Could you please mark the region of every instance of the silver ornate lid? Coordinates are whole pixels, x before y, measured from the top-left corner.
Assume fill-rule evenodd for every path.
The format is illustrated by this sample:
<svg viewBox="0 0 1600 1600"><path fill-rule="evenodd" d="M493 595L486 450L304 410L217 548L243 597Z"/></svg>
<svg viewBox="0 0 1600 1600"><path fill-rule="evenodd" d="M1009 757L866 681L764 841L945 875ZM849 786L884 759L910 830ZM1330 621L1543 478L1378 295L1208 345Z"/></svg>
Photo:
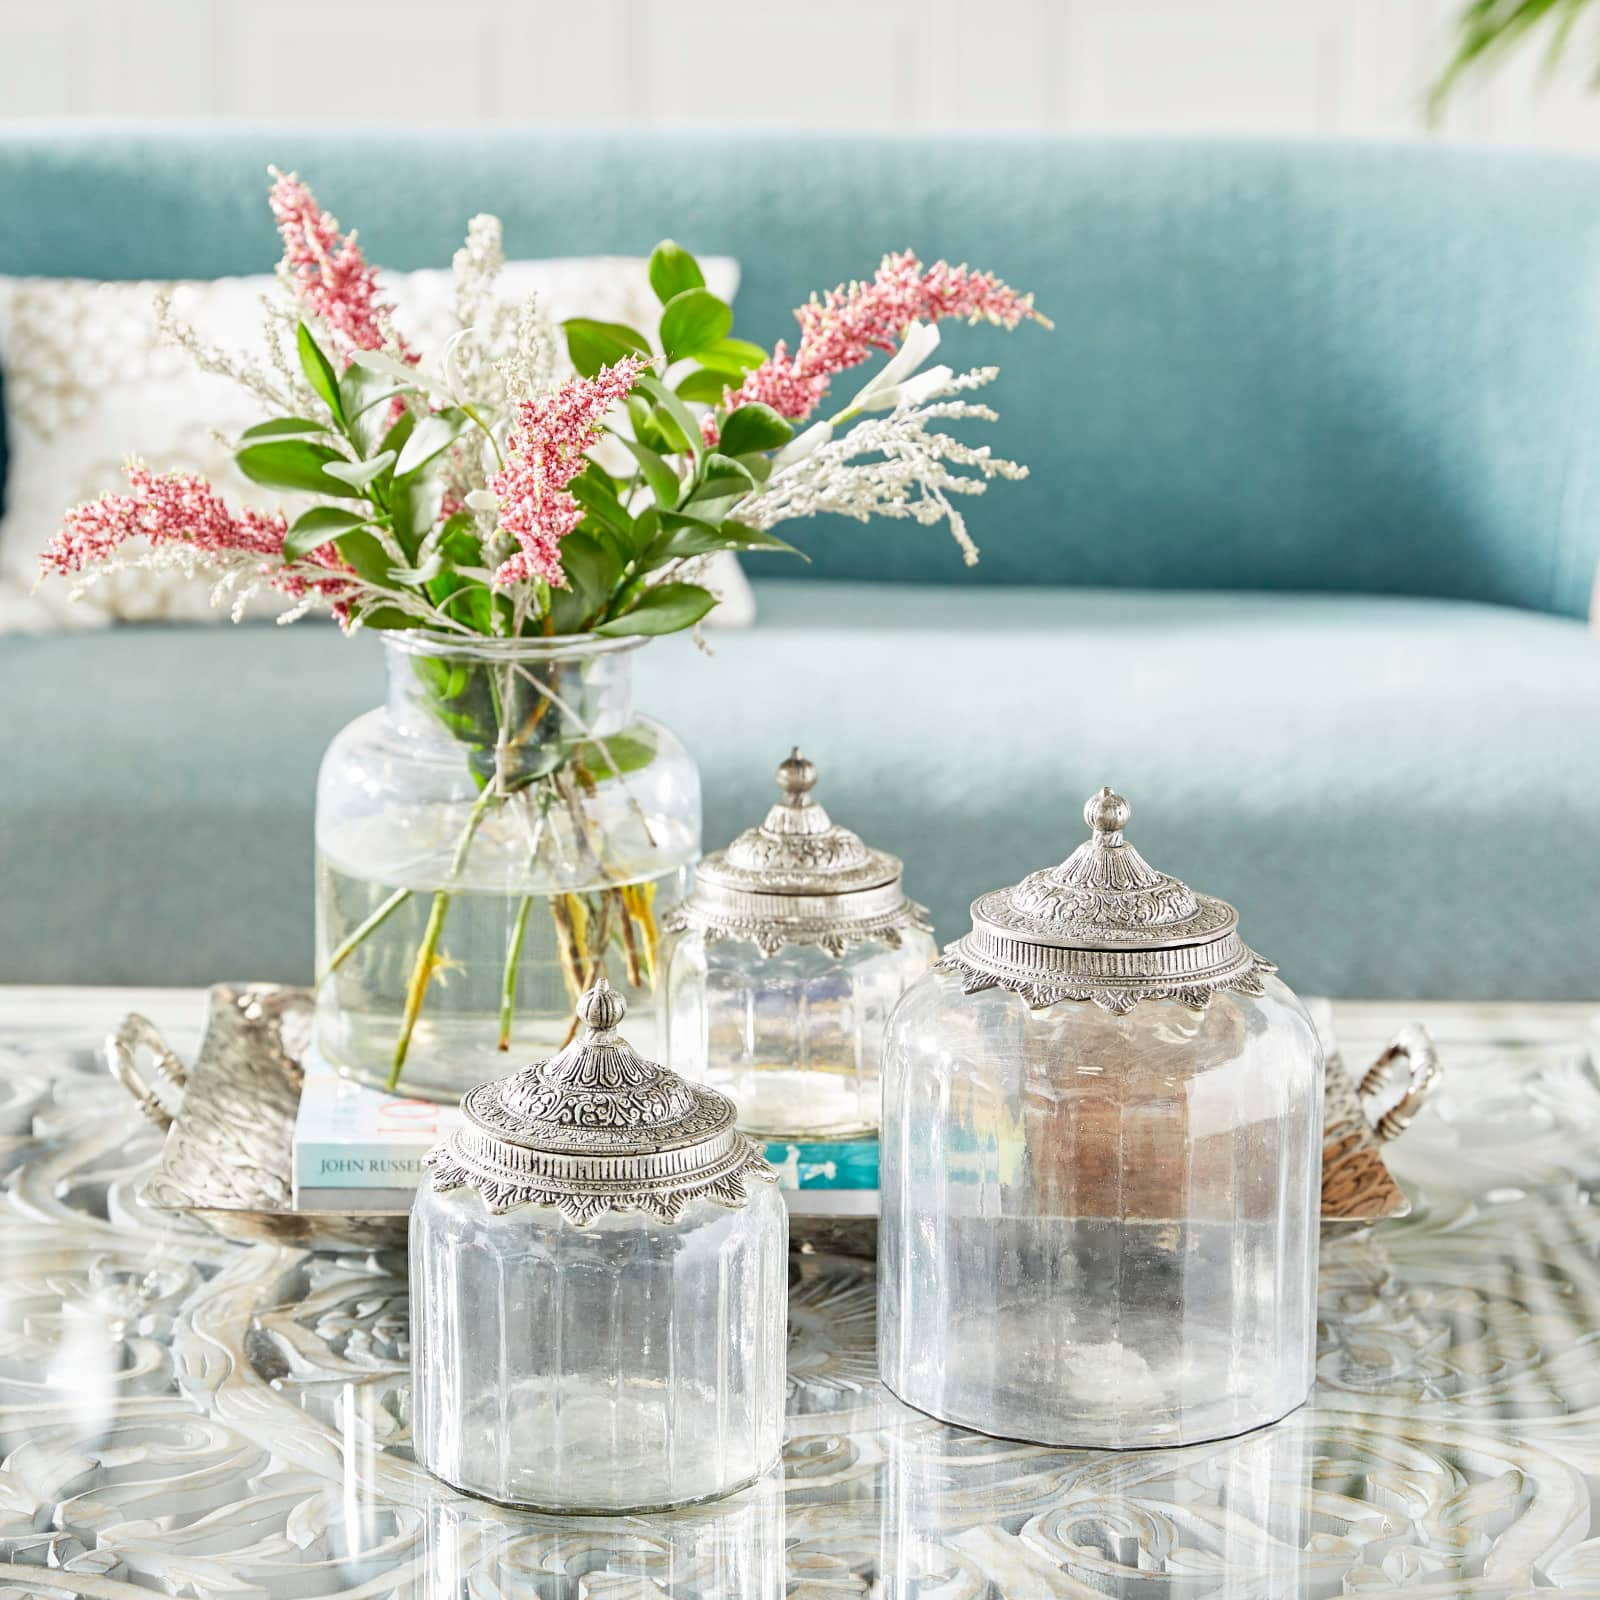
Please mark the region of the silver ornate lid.
<svg viewBox="0 0 1600 1600"><path fill-rule="evenodd" d="M1132 812L1127 801L1106 787L1088 801L1083 811L1092 835L1061 865L1031 874L1015 886L985 894L972 904L973 929L949 948L937 966L960 974L967 992L999 985L1020 995L1035 1009L1064 1000L1090 1001L1113 1013L1125 1013L1142 999L1173 999L1201 1011L1220 988L1261 995L1263 975L1276 969L1241 942L1235 908L1151 867L1123 834Z"/></svg>
<svg viewBox="0 0 1600 1600"><path fill-rule="evenodd" d="M932 930L926 909L906 897L902 885L902 863L895 855L868 847L855 833L832 822L827 812L812 796L818 769L795 748L776 770L782 795L760 826L743 832L726 849L708 854L697 867L692 892L665 920L668 931L698 930L708 941L724 938L752 941L768 956L787 945L819 945L838 957L852 944L873 940L898 948L906 929Z"/></svg>
<svg viewBox="0 0 1600 1600"><path fill-rule="evenodd" d="M675 1221L689 1201L703 1199L735 1209L748 1201L750 1181L775 1181L775 1174L756 1147L735 1128L736 1109L729 1099L640 1056L617 1031L627 1007L603 976L577 1003L586 1031L555 1056L470 1090L461 1101L465 1121L425 1157L435 1191L474 1188L493 1212L528 1204L555 1206L574 1223L585 1223L604 1211L644 1210L665 1222Z"/></svg>

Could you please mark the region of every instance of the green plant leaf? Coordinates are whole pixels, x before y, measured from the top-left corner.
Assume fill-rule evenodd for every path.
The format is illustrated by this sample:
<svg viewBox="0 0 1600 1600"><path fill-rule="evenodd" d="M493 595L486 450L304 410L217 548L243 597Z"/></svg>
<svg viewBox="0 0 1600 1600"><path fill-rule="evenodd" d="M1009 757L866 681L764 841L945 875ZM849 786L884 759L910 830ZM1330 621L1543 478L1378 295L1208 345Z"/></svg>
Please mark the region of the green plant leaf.
<svg viewBox="0 0 1600 1600"><path fill-rule="evenodd" d="M677 394L686 401L716 405L720 404L726 391L739 385L737 378L726 371L718 371L702 368L688 373L677 385Z"/></svg>
<svg viewBox="0 0 1600 1600"><path fill-rule="evenodd" d="M660 336L668 361L696 355L722 340L731 328L733 317L731 307L705 288L688 288L674 296L663 309L660 327Z"/></svg>
<svg viewBox="0 0 1600 1600"><path fill-rule="evenodd" d="M597 541L578 530L562 539L559 549L561 564L573 592L587 602L585 610L594 610L609 596L622 575L622 565L615 556Z"/></svg>
<svg viewBox="0 0 1600 1600"><path fill-rule="evenodd" d="M673 448L672 442L658 425L653 408L641 393L629 393L626 404L635 438L642 444L659 453L670 452Z"/></svg>
<svg viewBox="0 0 1600 1600"><path fill-rule="evenodd" d="M350 464L338 452L324 445L304 440L280 440L275 442L249 445L235 453L234 459L240 469L251 481L270 487L338 495L352 495L358 493L353 488L338 486L324 474L323 468L331 463Z"/></svg>
<svg viewBox="0 0 1600 1600"><path fill-rule="evenodd" d="M652 375L644 375L639 379L638 388L666 412L682 437L680 451L692 452L697 461L705 456L706 448L699 424L684 402L669 388Z"/></svg>
<svg viewBox="0 0 1600 1600"><path fill-rule="evenodd" d="M722 338L697 353L697 358L703 367L740 375L761 365L768 359L767 352L760 346L749 341L731 338Z"/></svg>
<svg viewBox="0 0 1600 1600"><path fill-rule="evenodd" d="M421 392L417 386L400 383L386 373L352 363L340 380L340 394L345 417L352 422L376 406L402 396Z"/></svg>
<svg viewBox="0 0 1600 1600"><path fill-rule="evenodd" d="M642 590L632 609L625 614L599 625L594 631L606 636L659 635L679 631L696 623L716 604L716 597L709 591L695 584L669 582Z"/></svg>
<svg viewBox="0 0 1600 1600"><path fill-rule="evenodd" d="M758 485L765 484L772 474L773 460L769 456L759 453L745 453L736 455L734 459L752 475Z"/></svg>
<svg viewBox="0 0 1600 1600"><path fill-rule="evenodd" d="M608 735L603 741L580 741L570 747L570 759L583 766L597 784L644 769L654 760L658 748L653 741L627 734Z"/></svg>
<svg viewBox="0 0 1600 1600"><path fill-rule="evenodd" d="M396 459L394 451L386 450L369 460L358 462L336 461L325 463L323 469L324 473L355 490L363 491L392 467Z"/></svg>
<svg viewBox="0 0 1600 1600"><path fill-rule="evenodd" d="M395 631L425 627L425 620L396 607L369 603L356 609L362 627L383 631Z"/></svg>
<svg viewBox="0 0 1600 1600"><path fill-rule="evenodd" d="M283 553L286 560L299 557L341 535L366 526L368 519L360 514L333 507L317 507L308 510L295 520L284 541Z"/></svg>
<svg viewBox="0 0 1600 1600"><path fill-rule="evenodd" d="M395 474L397 478L405 476L439 455L457 440L466 429L472 426L470 418L457 408L453 407L419 418L395 461Z"/></svg>
<svg viewBox="0 0 1600 1600"><path fill-rule="evenodd" d="M583 377L594 377L603 367L615 365L617 361L630 354L651 355L651 348L645 337L627 325L576 318L563 322L570 358L575 368Z"/></svg>
<svg viewBox="0 0 1600 1600"><path fill-rule="evenodd" d="M794 435L794 427L775 410L760 402L750 402L731 412L722 424L719 448L725 456L736 457L745 453L774 449L788 442Z"/></svg>
<svg viewBox="0 0 1600 1600"><path fill-rule="evenodd" d="M648 270L650 283L659 300L665 305L678 294L686 290L705 287L704 276L695 257L668 238L658 244L650 257Z"/></svg>
<svg viewBox="0 0 1600 1600"><path fill-rule="evenodd" d="M238 436L241 445L248 442L287 437L306 437L328 433L326 425L312 419L297 417L284 417L261 423L246 429Z"/></svg>
<svg viewBox="0 0 1600 1600"><path fill-rule="evenodd" d="M302 368L311 387L325 403L336 420L343 426L345 418L339 387L339 380L331 361L321 349L305 322L301 320L297 326L297 347Z"/></svg>
<svg viewBox="0 0 1600 1600"><path fill-rule="evenodd" d="M593 460L569 486L569 490L590 517L630 544L633 538L634 520L621 504L611 477Z"/></svg>
<svg viewBox="0 0 1600 1600"><path fill-rule="evenodd" d="M670 561L725 550L749 550L768 549L803 555L793 546L773 535L730 521L713 522L683 513L669 513L662 518L663 530L643 559L643 571L654 570Z"/></svg>
<svg viewBox="0 0 1600 1600"><path fill-rule="evenodd" d="M625 439L621 441L638 462L658 506L663 509L671 509L676 503L681 487L677 474L661 455L636 441Z"/></svg>

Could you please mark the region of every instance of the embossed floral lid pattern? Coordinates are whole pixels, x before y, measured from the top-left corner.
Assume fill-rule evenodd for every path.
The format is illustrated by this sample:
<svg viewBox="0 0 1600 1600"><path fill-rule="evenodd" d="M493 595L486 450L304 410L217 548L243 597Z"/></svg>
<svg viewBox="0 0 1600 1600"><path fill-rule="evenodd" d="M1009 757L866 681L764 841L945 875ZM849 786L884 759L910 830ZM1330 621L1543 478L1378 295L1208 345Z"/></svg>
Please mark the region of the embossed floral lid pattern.
<svg viewBox="0 0 1600 1600"><path fill-rule="evenodd" d="M951 946L938 965L961 974L968 992L998 985L1023 995L1032 1006L1087 999L1115 1012L1126 1012L1141 999L1170 998L1202 1010L1219 988L1261 994L1261 975L1275 969L1241 942L1234 908L1151 866L1123 834L1132 814L1129 802L1106 786L1086 802L1083 813L1092 836L1059 865L1029 874L1014 886L985 894L972 904L972 932Z"/></svg>
<svg viewBox="0 0 1600 1600"><path fill-rule="evenodd" d="M735 1129L736 1109L728 1098L639 1055L618 1031L626 1010L625 1000L602 976L577 1004L584 1031L555 1056L470 1090L462 1099L463 1124L426 1156L435 1190L472 1187L497 1211L528 1203L554 1205L580 1223L605 1210L643 1209L671 1222L691 1199L706 1198L734 1207L748 1199L747 1179L773 1178L763 1156Z"/></svg>
<svg viewBox="0 0 1600 1600"><path fill-rule="evenodd" d="M697 930L706 940L737 939L753 942L768 956L789 945L817 945L840 957L851 945L874 941L898 948L907 929L932 930L925 908L907 898L901 885L902 863L895 855L869 847L853 831L835 824L811 792L818 778L815 765L794 748L775 773L784 797L772 806L761 825L744 831L725 849L708 854L697 868L691 894L666 915L667 931Z"/></svg>
<svg viewBox="0 0 1600 1600"><path fill-rule="evenodd" d="M762 824L739 835L725 850L708 854L697 869L697 879L723 887L770 894L827 895L855 892L895 882L901 877L901 862L893 855L867 847L855 832L833 823L824 807L812 797L818 770L796 747L777 769L777 781L785 796L772 806Z"/></svg>

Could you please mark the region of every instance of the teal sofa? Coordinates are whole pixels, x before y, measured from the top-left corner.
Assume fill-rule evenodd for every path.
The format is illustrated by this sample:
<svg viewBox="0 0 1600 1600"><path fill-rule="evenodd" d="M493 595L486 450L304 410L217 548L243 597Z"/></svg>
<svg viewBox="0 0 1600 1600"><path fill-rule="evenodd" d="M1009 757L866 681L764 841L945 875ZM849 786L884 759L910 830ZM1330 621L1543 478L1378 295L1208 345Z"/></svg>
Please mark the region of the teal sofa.
<svg viewBox="0 0 1600 1600"><path fill-rule="evenodd" d="M1066 854L1082 837L1081 800L1106 781L1132 798L1135 837L1151 859L1241 906L1246 934L1299 989L1344 995L1575 998L1600 994L1600 640L1586 622L1600 539L1600 166L1576 160L1436 147L966 137L869 141L727 134L430 133L215 127L13 129L0 136L0 272L126 278L259 272L276 258L261 176L268 161L299 169L384 264L443 264L475 210L500 212L512 254L641 253L663 234L742 262L737 327L770 342L808 290L868 272L888 247L982 263L1037 294L1056 331L953 330L951 359L1001 363L995 445L1033 468L971 507L983 563L969 572L941 531L847 523L801 529L812 565L749 561L762 615L753 629L714 635L714 658L669 639L639 657L639 701L682 733L703 767L708 846L761 815L777 758L798 740L822 767L821 794L837 816L906 858L908 883L952 938L972 895ZM293 627L146 628L0 639L5 751L0 777L0 982L199 982L225 977L304 978L310 966L311 798L319 752L339 725L380 698L380 649L309 621Z"/></svg>

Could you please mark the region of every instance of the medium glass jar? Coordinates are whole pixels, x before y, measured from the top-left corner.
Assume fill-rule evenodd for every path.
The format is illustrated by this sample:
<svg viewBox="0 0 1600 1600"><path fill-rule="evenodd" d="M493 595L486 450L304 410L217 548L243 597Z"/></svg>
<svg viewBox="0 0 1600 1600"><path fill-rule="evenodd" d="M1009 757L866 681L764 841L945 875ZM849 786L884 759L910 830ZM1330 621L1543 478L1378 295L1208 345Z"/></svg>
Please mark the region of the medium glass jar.
<svg viewBox="0 0 1600 1600"><path fill-rule="evenodd" d="M706 1081L736 1101L743 1129L766 1140L843 1141L875 1134L879 1123L881 1045L890 1013L907 986L927 971L937 953L926 911L903 893L900 861L833 823L811 794L817 770L796 748L776 771L783 797L762 822L701 862L690 896L667 916L667 1059L675 1069Z"/></svg>
<svg viewBox="0 0 1600 1600"><path fill-rule="evenodd" d="M650 996L658 983L660 913L683 893L700 846L700 788L696 766L672 732L632 709L632 662L640 638L463 639L399 630L384 635L389 690L387 704L353 721L335 737L322 762L317 795L317 1049L348 1076L445 1102L503 1069L507 1050L528 1054L558 1049L569 1035L574 1002L602 971L633 997ZM651 1048L653 1003L637 1006Z"/></svg>
<svg viewBox="0 0 1600 1600"><path fill-rule="evenodd" d="M410 1234L414 1449L425 1468L456 1488L500 1502L546 1510L616 1513L670 1508L726 1495L755 1481L778 1461L782 1441L787 1283L787 1215L770 1167L735 1126L731 1104L640 1057L619 1034L623 999L602 980L579 1002L586 1033L553 1058L467 1094L462 1127L428 1155L430 1171L414 1201Z"/></svg>
<svg viewBox="0 0 1600 1600"><path fill-rule="evenodd" d="M1106 789L1085 807L1094 836L1064 864L974 902L973 928L899 1004L886 1041L881 1169L880 1362L886 1385L919 1410L988 1433L1054 1445L1123 1448L1179 1444L1234 1434L1279 1418L1305 1400L1313 1380L1323 1064L1315 1026L1292 993L1238 937L1234 910L1149 867L1123 836L1129 806Z"/></svg>

